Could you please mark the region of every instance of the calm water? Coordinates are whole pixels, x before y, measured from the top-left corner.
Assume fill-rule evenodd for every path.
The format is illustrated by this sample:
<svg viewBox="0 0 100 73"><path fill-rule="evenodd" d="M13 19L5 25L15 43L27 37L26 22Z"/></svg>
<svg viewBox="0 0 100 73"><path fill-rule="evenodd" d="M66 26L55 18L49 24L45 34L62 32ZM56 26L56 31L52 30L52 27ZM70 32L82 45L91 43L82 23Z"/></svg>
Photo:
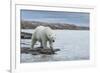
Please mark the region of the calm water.
<svg viewBox="0 0 100 73"><path fill-rule="evenodd" d="M51 55L43 55L45 54L37 55L25 54L21 54L21 63L25 63L28 62L26 63L35 62L42 62L47 61L45 62L54 61L65 61L80 60L89 60L89 31L87 30L54 30L56 34L56 40L54 44L54 48L60 49L61 50L55 53L57 54ZM26 40L21 39L21 43L25 43L26 44L21 44L21 47L30 47L30 41L31 41L30 39ZM31 33L35 30L23 30L22 31ZM39 46L39 44L37 41L36 46Z"/></svg>

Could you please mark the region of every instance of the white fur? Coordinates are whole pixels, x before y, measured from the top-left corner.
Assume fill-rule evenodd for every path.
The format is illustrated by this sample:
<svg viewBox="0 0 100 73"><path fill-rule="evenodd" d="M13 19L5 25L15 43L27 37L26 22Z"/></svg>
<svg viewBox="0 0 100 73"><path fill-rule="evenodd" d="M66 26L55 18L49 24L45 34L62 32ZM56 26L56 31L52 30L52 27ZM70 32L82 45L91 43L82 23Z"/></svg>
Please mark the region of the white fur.
<svg viewBox="0 0 100 73"><path fill-rule="evenodd" d="M38 26L34 31L32 35L32 37L31 48L33 49L36 42L37 41L39 41L40 42L42 47L45 49L47 48L47 41L49 41L50 48L52 49L53 47L53 42L55 39L55 35L53 31L50 27Z"/></svg>

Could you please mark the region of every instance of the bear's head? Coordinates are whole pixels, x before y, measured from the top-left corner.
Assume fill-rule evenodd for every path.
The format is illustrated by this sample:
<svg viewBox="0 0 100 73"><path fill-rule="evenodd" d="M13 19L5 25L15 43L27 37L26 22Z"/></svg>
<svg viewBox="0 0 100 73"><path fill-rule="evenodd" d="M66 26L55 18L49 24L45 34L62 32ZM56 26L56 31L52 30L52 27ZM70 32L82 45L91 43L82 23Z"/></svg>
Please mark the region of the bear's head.
<svg viewBox="0 0 100 73"><path fill-rule="evenodd" d="M54 42L55 42L56 36L54 32L55 31L50 28L51 27L46 27L45 29L46 33L46 35L49 41Z"/></svg>
<svg viewBox="0 0 100 73"><path fill-rule="evenodd" d="M50 41L55 42L56 36L54 33L50 33L52 34L48 34L48 37Z"/></svg>

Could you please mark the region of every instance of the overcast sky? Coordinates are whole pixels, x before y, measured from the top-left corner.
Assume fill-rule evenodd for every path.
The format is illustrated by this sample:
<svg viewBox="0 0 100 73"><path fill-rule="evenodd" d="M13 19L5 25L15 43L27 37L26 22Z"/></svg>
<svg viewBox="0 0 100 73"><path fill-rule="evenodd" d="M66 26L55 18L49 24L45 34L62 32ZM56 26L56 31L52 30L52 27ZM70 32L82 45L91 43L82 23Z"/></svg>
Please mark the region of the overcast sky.
<svg viewBox="0 0 100 73"><path fill-rule="evenodd" d="M23 20L38 21L46 22L59 23L64 23L75 24L81 26L89 26L89 13L75 12L64 12L50 11L46 11L32 10L21 10L21 19Z"/></svg>

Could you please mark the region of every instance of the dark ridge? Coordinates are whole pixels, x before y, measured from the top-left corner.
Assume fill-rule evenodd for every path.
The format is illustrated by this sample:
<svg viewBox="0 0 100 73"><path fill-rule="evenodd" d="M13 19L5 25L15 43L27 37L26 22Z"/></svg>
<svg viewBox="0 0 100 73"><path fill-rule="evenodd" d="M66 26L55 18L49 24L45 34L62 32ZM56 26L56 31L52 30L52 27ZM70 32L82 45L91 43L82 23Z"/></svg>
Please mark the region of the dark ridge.
<svg viewBox="0 0 100 73"><path fill-rule="evenodd" d="M73 24L69 24L65 23L67 24L63 23L49 23L45 22L33 21L23 21L22 19L21 24L21 29L34 29L38 26L42 25L43 26L48 26L52 28L53 29L59 29L64 30L62 29L71 30L89 30L89 27L83 26L78 26Z"/></svg>

